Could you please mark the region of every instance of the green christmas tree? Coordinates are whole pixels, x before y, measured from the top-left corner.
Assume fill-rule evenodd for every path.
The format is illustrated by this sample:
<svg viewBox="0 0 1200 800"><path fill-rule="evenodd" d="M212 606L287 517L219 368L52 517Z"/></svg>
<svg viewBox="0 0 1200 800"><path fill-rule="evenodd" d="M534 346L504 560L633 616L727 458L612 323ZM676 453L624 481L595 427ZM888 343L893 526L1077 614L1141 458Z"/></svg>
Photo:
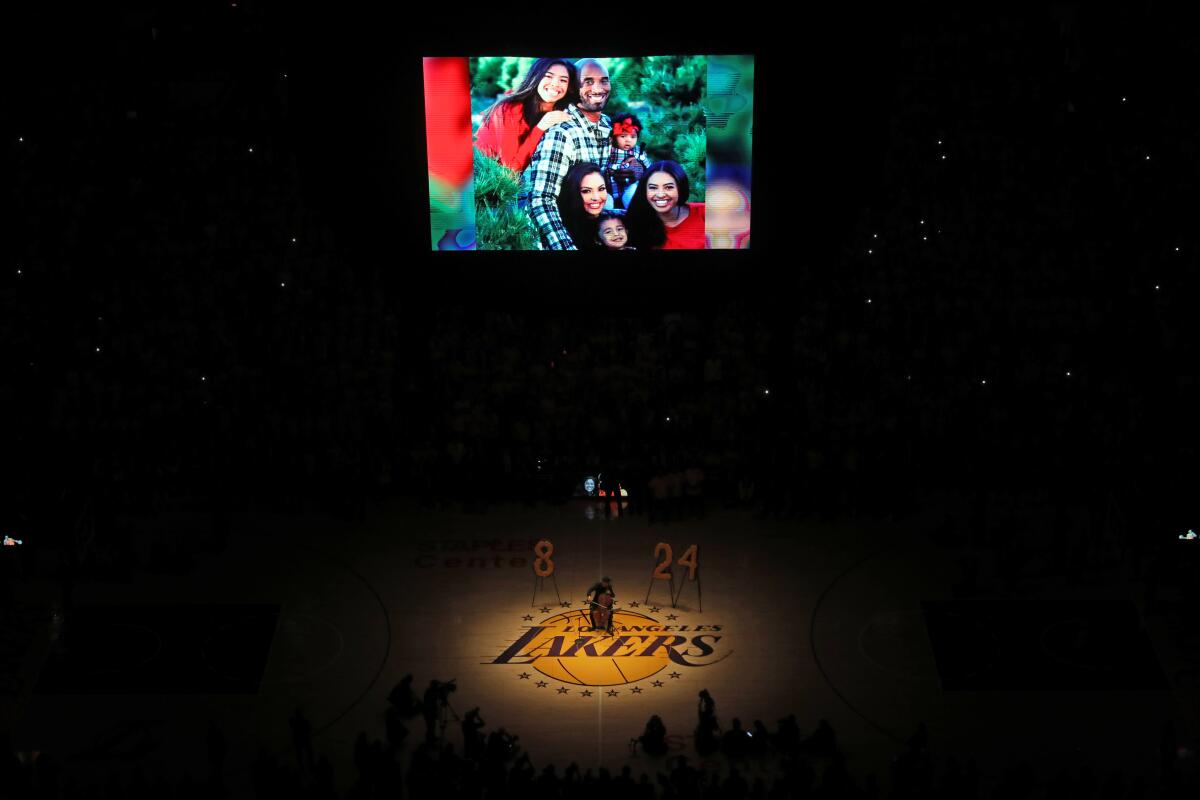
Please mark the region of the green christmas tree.
<svg viewBox="0 0 1200 800"><path fill-rule="evenodd" d="M707 59L703 56L650 56L608 59L608 64L614 87L614 95L605 111L611 116L626 111L636 114L645 126L641 139L651 160L673 160L682 164L691 184L691 201L704 202L705 186L707 140L703 105L706 93Z"/></svg>
<svg viewBox="0 0 1200 800"><path fill-rule="evenodd" d="M517 208L516 201L520 186L520 176L497 161L474 148L474 185L475 191L477 247L481 250L526 250L537 249L537 231L528 213L524 210Z"/></svg>

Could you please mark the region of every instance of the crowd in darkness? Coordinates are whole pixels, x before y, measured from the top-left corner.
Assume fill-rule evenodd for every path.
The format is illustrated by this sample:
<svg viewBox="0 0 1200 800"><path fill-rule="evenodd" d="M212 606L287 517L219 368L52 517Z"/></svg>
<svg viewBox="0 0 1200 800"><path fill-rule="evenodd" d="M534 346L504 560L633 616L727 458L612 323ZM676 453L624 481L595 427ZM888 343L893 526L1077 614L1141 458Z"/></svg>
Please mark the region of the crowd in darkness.
<svg viewBox="0 0 1200 800"><path fill-rule="evenodd" d="M1082 26L1067 16L990 25L982 41L951 26L901 34L879 177L840 253L819 264L790 252L761 254L764 271L787 272L787 298L768 301L715 287L705 300L622 311L619 297L638 287L598 292L595 309L507 308L501 303L406 296L398 265L352 257L330 199L314 196L295 137L296 97L283 70L229 64L198 71L165 47L199 48L205 36L268 54L272 19L261 14L195 28L131 17L121 68L47 75L47 85L20 95L23 129L5 144L11 226L0 281L0 408L6 409L5 530L24 535L36 547L68 547L63 519L85 508L95 519L94 549L120 549L116 515L149 513L190 498L222 515L252 505L361 515L372 501L403 496L435 508L557 501L598 464L624 475L636 505L661 477L702 469L708 498L771 516L907 513L934 488L962 493L973 505L964 525L985 532L995 498L1037 490L1050 507L1087 509L1094 520L1114 501L1139 522L1115 548L1153 554L1153 539L1187 527L1185 479L1196 458L1197 349L1190 318L1200 244L1194 237L1195 109L1097 59ZM530 763L484 758L466 798L489 781L568 794L651 793L628 775L536 773ZM797 797L869 797L832 754L819 781L798 753L783 752L781 783ZM785 797L726 774L718 791L680 766L657 785L660 796ZM266 762L258 797L334 797L319 768L307 778L306 794L289 794L299 777ZM429 744L413 748L408 779L416 797L424 774L459 772L464 754ZM359 752L360 798L401 780L380 758L382 745ZM979 780L961 765L944 765L944 793L892 795L972 798ZM1062 526L1061 568L1087 567L1087 530ZM924 787L933 774L926 750L911 747L897 760L897 774ZM1035 778L1019 769L991 797L1031 797ZM1055 797L1095 797L1094 776L1073 778Z"/></svg>
<svg viewBox="0 0 1200 800"><path fill-rule="evenodd" d="M707 690L701 693L693 751L667 753L667 730L656 715L649 720L644 733L631 741L631 762L615 774L605 767L582 768L577 764L535 766L516 733L498 728L485 732L486 723L477 707L449 726L440 722L441 702L433 696L435 680L422 698L412 691L410 675L390 694L383 739L360 730L353 747L354 777L344 795L338 792L330 757L315 744L311 724L300 708L287 720L292 746L286 754L262 746L245 773L237 774L228 762L229 746L224 732L211 722L203 737L207 768L204 776L150 774L141 766L112 771L103 784L87 785L53 753L41 753L35 761L17 758L10 746L0 747L0 791L15 800L166 800L222 800L250 789L257 800L366 800L374 798L501 798L505 797L600 798L616 795L636 800L708 798L723 800L876 800L884 796L897 800L1030 800L1043 797L1059 800L1135 800L1146 797L1183 798L1175 728L1167 724L1160 733L1161 782L1151 787L1143 776L1127 776L1122 770L1062 769L1051 775L1040 774L1027 760L1018 760L997 776L983 776L974 760L940 755L923 722L898 746L890 764L885 795L878 774L855 774L830 722L821 719L810 731L803 731L795 714L785 715L770 729L760 719L745 728L737 717L722 721ZM424 735L415 730L418 716L425 716Z"/></svg>
<svg viewBox="0 0 1200 800"><path fill-rule="evenodd" d="M1046 482L1067 497L1165 487L1195 456L1194 423L1186 413L1198 363L1183 308L1194 285L1192 244L1169 206L1188 188L1133 153L1136 127L1151 129L1163 161L1195 154L1178 113L1131 109L1108 94L1109 75L1073 69L1070 48L1049 25L994 26L982 50L951 30L909 35L902 46L911 71L896 80L878 187L840 256L787 281L788 298L771 306L721 290L678 310L557 309L407 297L395 266L354 259L329 218L332 201L304 191L287 78L279 74L177 74L165 65L116 85L105 74L63 76L31 114L29 135L9 144L10 188L17 226L3 288L4 395L18 446L4 466L24 493L82 487L123 504L152 504L181 493L282 499L294 508L314 498L413 494L438 504L549 496L597 464L637 473L640 492L652 475L700 466L717 495L753 484L758 502L776 508L893 509L933 483L964 487ZM129 48L146 66L164 58L154 42L184 35L145 24ZM1174 525L1170 490L1147 502Z"/></svg>

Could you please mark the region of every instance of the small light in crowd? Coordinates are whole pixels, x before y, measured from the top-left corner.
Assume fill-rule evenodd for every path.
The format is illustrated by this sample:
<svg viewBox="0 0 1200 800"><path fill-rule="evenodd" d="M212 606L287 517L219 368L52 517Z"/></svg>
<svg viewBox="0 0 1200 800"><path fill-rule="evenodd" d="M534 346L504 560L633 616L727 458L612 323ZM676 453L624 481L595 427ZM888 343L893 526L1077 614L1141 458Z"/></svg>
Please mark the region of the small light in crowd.
<svg viewBox="0 0 1200 800"><path fill-rule="evenodd" d="M281 288L285 288L286 287L286 283L285 282L281 282L280 284Z"/></svg>
<svg viewBox="0 0 1200 800"><path fill-rule="evenodd" d="M1123 96L1121 98L1121 102L1123 102L1123 103L1127 101L1127 97Z"/></svg>
<svg viewBox="0 0 1200 800"><path fill-rule="evenodd" d="M291 240L292 243L296 243L297 242L297 238L296 237L292 237Z"/></svg>
<svg viewBox="0 0 1200 800"><path fill-rule="evenodd" d="M938 141L937 139L937 145L941 146L943 143L943 141L939 139Z"/></svg>
<svg viewBox="0 0 1200 800"><path fill-rule="evenodd" d="M873 254L873 250L868 248L867 253L869 255Z"/></svg>
<svg viewBox="0 0 1200 800"><path fill-rule="evenodd" d="M23 272L19 267L16 271L18 276L22 275L23 273Z"/></svg>
<svg viewBox="0 0 1200 800"><path fill-rule="evenodd" d="M1156 284L1154 287L1155 291L1159 291L1161 286Z"/></svg>
<svg viewBox="0 0 1200 800"><path fill-rule="evenodd" d="M1072 373L1070 371L1066 371L1066 377L1071 377Z"/></svg>
<svg viewBox="0 0 1200 800"><path fill-rule="evenodd" d="M924 225L925 223L925 219L924 221L923 219L919 221L919 224Z"/></svg>
<svg viewBox="0 0 1200 800"><path fill-rule="evenodd" d="M254 152L254 148L253 147L249 147L248 150L249 153L253 153Z"/></svg>
<svg viewBox="0 0 1200 800"><path fill-rule="evenodd" d="M909 374L906 376L906 380L910 381L912 380L912 376L913 375Z"/></svg>
<svg viewBox="0 0 1200 800"><path fill-rule="evenodd" d="M96 347L95 350L96 353L100 353L101 352L101 348L100 347Z"/></svg>
<svg viewBox="0 0 1200 800"><path fill-rule="evenodd" d="M1145 160L1150 160L1150 156L1148 153L1145 157Z"/></svg>
<svg viewBox="0 0 1200 800"><path fill-rule="evenodd" d="M667 422L669 422L671 421L671 417L669 416L667 416L666 419Z"/></svg>
<svg viewBox="0 0 1200 800"><path fill-rule="evenodd" d="M1177 246L1174 248L1175 252L1179 252L1180 250L1181 249Z"/></svg>
<svg viewBox="0 0 1200 800"><path fill-rule="evenodd" d="M987 383L986 379L982 379L984 380L981 380L981 385L986 385Z"/></svg>
<svg viewBox="0 0 1200 800"><path fill-rule="evenodd" d="M764 395L768 395L770 394L770 390L765 388L764 387L763 393L764 391Z"/></svg>
<svg viewBox="0 0 1200 800"><path fill-rule="evenodd" d="M201 380L202 382L206 382L207 379L206 376L201 376Z"/></svg>
<svg viewBox="0 0 1200 800"><path fill-rule="evenodd" d="M872 234L873 239L877 239L878 238L878 234Z"/></svg>
<svg viewBox="0 0 1200 800"><path fill-rule="evenodd" d="M940 156L942 160L946 159L946 155L944 154L943 154Z"/></svg>
<svg viewBox="0 0 1200 800"><path fill-rule="evenodd" d="M867 298L866 301L867 304L871 304L872 303L872 299L871 298Z"/></svg>
<svg viewBox="0 0 1200 800"><path fill-rule="evenodd" d="M925 241L927 241L927 236L922 236L922 240Z"/></svg>
<svg viewBox="0 0 1200 800"><path fill-rule="evenodd" d="M23 137L18 137L18 141L19 143L23 143L24 140Z"/></svg>
<svg viewBox="0 0 1200 800"><path fill-rule="evenodd" d="M286 79L287 79L288 75L287 73L283 73L283 78Z"/></svg>

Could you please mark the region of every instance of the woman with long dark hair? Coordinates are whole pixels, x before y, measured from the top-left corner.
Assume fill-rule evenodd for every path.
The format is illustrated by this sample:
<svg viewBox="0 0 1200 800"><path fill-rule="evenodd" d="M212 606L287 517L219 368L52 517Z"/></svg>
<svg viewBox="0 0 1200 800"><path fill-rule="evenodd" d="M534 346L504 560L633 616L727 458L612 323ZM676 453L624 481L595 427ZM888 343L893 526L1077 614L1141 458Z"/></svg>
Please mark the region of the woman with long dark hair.
<svg viewBox="0 0 1200 800"><path fill-rule="evenodd" d="M598 164L581 162L571 166L563 179L557 201L560 216L576 248L582 250L599 249L598 230L599 217L608 199L607 180Z"/></svg>
<svg viewBox="0 0 1200 800"><path fill-rule="evenodd" d="M484 113L480 127L476 135L476 144L483 153L495 157L504 165L517 172L523 171L528 165L545 131L569 118L565 110L578 101L579 83L577 69L572 62L558 58L539 58L532 66L516 90L498 100Z"/></svg>
<svg viewBox="0 0 1200 800"><path fill-rule="evenodd" d="M705 203L689 203L690 183L682 166L670 159L653 163L645 170L628 208L626 221L631 244L640 249L706 249Z"/></svg>

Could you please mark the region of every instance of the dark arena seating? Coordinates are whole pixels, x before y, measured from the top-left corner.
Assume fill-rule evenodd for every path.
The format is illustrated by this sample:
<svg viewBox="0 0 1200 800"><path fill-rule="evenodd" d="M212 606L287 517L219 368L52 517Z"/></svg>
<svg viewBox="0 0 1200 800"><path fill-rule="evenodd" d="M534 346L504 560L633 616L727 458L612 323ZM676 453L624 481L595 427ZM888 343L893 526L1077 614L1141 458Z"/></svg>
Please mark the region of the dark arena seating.
<svg viewBox="0 0 1200 800"><path fill-rule="evenodd" d="M976 19L965 11L893 10L783 23L784 11L652 7L494 9L502 29L449 5L401 21L330 6L318 17L281 4L238 1L195 11L123 7L96 21L34 10L12 23L17 63L2 126L9 229L0 263L0 535L0 798L39 800L478 798L527 797L1100 800L1196 797L1200 723L1200 631L1196 619L1197 336L1197 31L1160 7L1107 12L1070 3ZM431 251L420 57L542 54L548 41L567 54L753 53L755 242L748 251L644 254L446 253ZM587 589L607 574L615 590L611 635L594 624Z"/></svg>

